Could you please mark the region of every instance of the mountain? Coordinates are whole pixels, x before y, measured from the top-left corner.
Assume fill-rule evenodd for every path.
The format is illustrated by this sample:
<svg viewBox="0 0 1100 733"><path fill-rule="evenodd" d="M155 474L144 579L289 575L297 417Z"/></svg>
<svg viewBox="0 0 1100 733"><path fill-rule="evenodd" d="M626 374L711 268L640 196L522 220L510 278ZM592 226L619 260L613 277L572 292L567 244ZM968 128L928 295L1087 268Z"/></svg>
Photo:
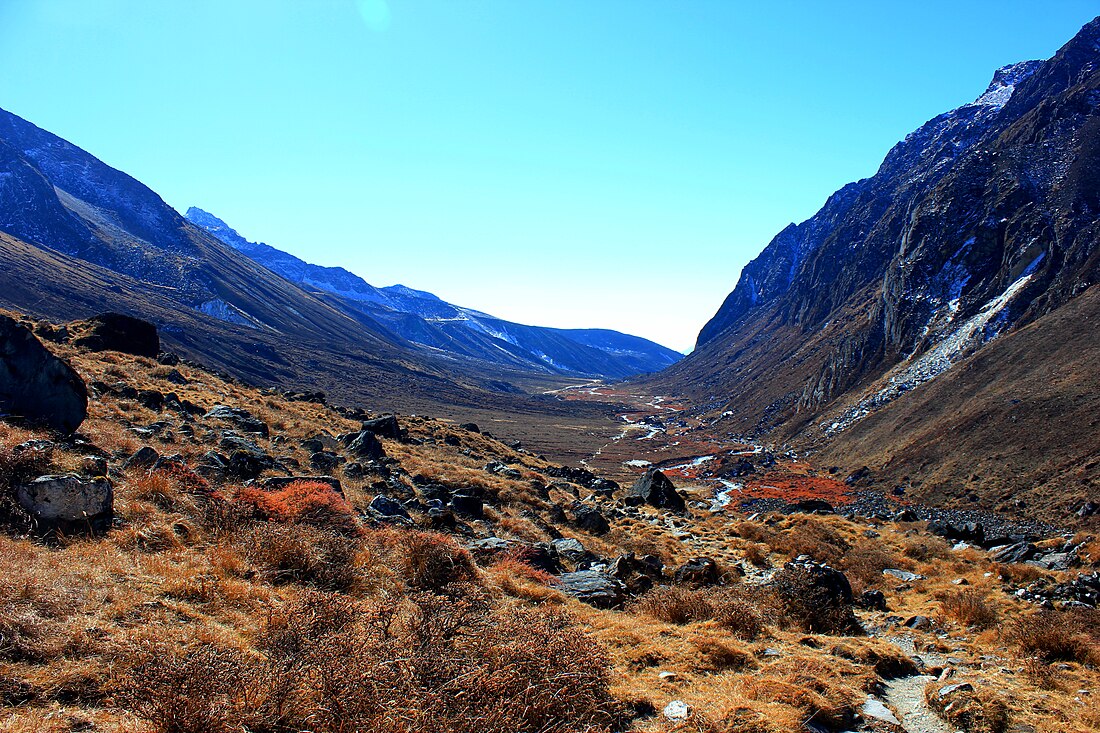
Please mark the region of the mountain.
<svg viewBox="0 0 1100 733"><path fill-rule="evenodd" d="M608 407L567 405L542 393L576 380L577 374L544 366L538 371L519 355L509 365L422 346L406 339L343 296L294 283L263 266L186 220L141 182L109 166L82 149L6 111L0 110L0 305L54 321L81 319L109 309L150 320L159 327L164 348L254 385L324 392L337 402L380 410L427 412L457 420L490 419L487 415L525 416L509 433L524 440L545 433L544 422L604 420ZM547 338L570 345L592 368L583 375L628 373L630 361L552 333ZM395 302L405 297L426 303L424 295L396 288L387 296Z"/></svg>
<svg viewBox="0 0 1100 733"><path fill-rule="evenodd" d="M432 294L400 285L377 288L344 268L316 266L264 243L250 242L217 216L193 206L186 212L187 219L254 261L293 282L328 299L336 307L357 317L361 315L385 325L388 329L409 342L511 368L586 376L618 378L658 371L683 358L681 354L644 339L609 330L590 329L584 330L555 329L517 324L446 302Z"/></svg>
<svg viewBox="0 0 1100 733"><path fill-rule="evenodd" d="M1084 336L1065 313L1096 319L1094 293L1100 269L1100 21L1091 21L1050 60L1018 63L998 70L987 90L974 101L930 120L890 150L875 176L843 186L810 220L787 227L743 270L734 290L700 333L695 353L650 382L653 386L685 393L706 406L728 433L765 435L824 451L839 463L866 462L882 482L911 485L919 492L961 497L961 481L977 488L970 495L991 503L1029 486L1039 473L1051 480L1047 492L1095 492L1098 475L1094 431L1054 417L1043 405L1060 404L1072 393L1074 410L1099 408L1096 362L1075 358L1073 378L1053 379L1069 362L1064 340ZM989 361L994 357L1026 360L1026 370L1014 370ZM1034 450L1037 435L1060 449L1038 456ZM1004 455L1033 455L1028 472ZM937 463L955 447L950 471ZM924 440L924 450L905 450ZM984 443L967 439L980 432Z"/></svg>

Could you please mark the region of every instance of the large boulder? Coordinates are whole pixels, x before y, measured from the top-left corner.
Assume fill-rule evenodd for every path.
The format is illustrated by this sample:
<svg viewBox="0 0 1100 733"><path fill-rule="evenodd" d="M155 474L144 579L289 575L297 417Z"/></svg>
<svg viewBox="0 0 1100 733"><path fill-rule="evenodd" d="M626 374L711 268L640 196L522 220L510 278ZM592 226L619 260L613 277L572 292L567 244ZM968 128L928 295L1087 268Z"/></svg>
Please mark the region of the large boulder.
<svg viewBox="0 0 1100 733"><path fill-rule="evenodd" d="M393 415L387 415L380 417L368 420L362 422L361 429L372 433L377 437L395 440L400 440L401 436L401 430L397 418Z"/></svg>
<svg viewBox="0 0 1100 733"><path fill-rule="evenodd" d="M110 482L102 477L87 479L72 474L42 476L28 483L16 485L15 492L17 503L44 529L61 529L67 531L78 531L82 530L103 531L108 528L113 517L113 488Z"/></svg>
<svg viewBox="0 0 1100 733"><path fill-rule="evenodd" d="M218 419L232 424L243 432L261 435L265 437L269 436L269 427L261 420L242 408L220 405L216 405L203 416L207 419Z"/></svg>
<svg viewBox="0 0 1100 733"><path fill-rule="evenodd" d="M85 321L72 324L71 328L77 335L73 344L94 351L116 351L156 359L160 352L160 342L155 324L137 318L117 313L103 313Z"/></svg>
<svg viewBox="0 0 1100 733"><path fill-rule="evenodd" d="M639 478L623 499L629 505L648 504L655 507L668 509L682 513L686 507L685 501L672 483L661 471L652 468Z"/></svg>
<svg viewBox="0 0 1100 733"><path fill-rule="evenodd" d="M773 576L769 585L782 600L787 615L807 631L814 633L856 635L861 634L862 630L853 612L854 599L850 583L843 573L825 564L815 562L805 555L787 564Z"/></svg>
<svg viewBox="0 0 1100 733"><path fill-rule="evenodd" d="M377 460L385 457L384 447L372 431L363 429L352 437L347 447L349 452L354 456L361 459L373 460Z"/></svg>
<svg viewBox="0 0 1100 733"><path fill-rule="evenodd" d="M87 390L83 381L73 369L46 349L30 331L6 316L0 316L0 413L20 416L32 422L44 424L54 430L67 434L74 432L85 419L87 412Z"/></svg>
<svg viewBox="0 0 1100 733"><path fill-rule="evenodd" d="M606 573L592 570L587 570L563 574L560 578L561 587L564 592L592 606L606 609L620 607L626 599L626 589L622 582Z"/></svg>

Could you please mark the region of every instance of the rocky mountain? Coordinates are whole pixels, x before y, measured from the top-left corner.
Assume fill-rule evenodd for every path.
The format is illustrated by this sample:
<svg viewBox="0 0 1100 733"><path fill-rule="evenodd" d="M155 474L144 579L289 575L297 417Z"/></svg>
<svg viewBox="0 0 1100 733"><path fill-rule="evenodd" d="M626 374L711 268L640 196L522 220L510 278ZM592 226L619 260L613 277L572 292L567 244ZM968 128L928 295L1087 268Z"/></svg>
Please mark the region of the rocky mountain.
<svg viewBox="0 0 1100 733"><path fill-rule="evenodd" d="M327 297L338 308L371 318L409 342L508 367L560 373L618 378L661 370L682 358L679 353L644 339L609 330L580 330L556 329L515 324L469 308L452 305L430 293L399 285L377 288L344 268L316 266L264 243L250 242L219 218L197 207L190 207L185 218L258 263L306 289Z"/></svg>
<svg viewBox="0 0 1100 733"><path fill-rule="evenodd" d="M1026 449L1037 433L1058 436L1060 461L1078 461L1093 468L1073 480L1096 480L1095 446L1074 425L1038 422L1045 410L1000 410L1001 400L1033 407L1062 398L1068 384L1034 379L987 390L980 371L960 380L1002 337L1030 326L1028 341L1042 348L1014 356L1029 360L1031 370L1054 375L1066 353L1057 344L1072 331L1059 313L1097 284L1100 189L1100 21L1090 22L1050 60L1021 62L998 70L989 88L974 101L930 120L893 147L874 176L842 187L810 220L787 227L744 269L734 290L700 333L695 353L654 380L655 385L689 394L709 408L729 433L766 434L812 446L858 444L876 424L875 457L860 452L886 480L907 481L949 494L948 485L966 473L968 460L961 456L957 470L937 474L926 453L900 454L918 434L931 441L954 441L956 432L980 428L1000 445L969 448L998 455ZM1082 364L1072 383L1079 400L1098 407L1096 396L1080 386L1097 382L1095 365ZM987 469L999 475L998 485L1009 492L1022 481L1003 478L1012 470L990 461ZM966 391L945 394L932 385L946 378ZM1033 469L1053 476L1060 472L1040 455ZM938 395L936 409L910 410L930 394ZM948 417L966 412L968 421L957 425ZM909 420L890 420L905 411Z"/></svg>

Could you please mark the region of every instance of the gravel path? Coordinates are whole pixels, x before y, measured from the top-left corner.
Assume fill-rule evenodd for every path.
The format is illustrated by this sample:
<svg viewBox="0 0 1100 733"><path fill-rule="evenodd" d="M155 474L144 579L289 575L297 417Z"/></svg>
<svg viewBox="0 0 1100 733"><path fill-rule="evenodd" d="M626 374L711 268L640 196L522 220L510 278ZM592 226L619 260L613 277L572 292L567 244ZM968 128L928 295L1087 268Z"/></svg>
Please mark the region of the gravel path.
<svg viewBox="0 0 1100 733"><path fill-rule="evenodd" d="M924 697L924 686L936 678L926 675L919 675L890 681L886 687L885 700L896 711L906 733L954 733L954 729L948 725L927 706Z"/></svg>

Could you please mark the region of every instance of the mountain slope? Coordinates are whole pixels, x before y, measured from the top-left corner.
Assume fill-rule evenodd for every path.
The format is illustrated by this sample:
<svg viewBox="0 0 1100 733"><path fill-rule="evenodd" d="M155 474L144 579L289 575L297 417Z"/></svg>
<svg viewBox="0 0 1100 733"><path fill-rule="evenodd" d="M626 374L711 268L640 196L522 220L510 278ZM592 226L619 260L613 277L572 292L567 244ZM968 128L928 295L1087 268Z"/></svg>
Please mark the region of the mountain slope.
<svg viewBox="0 0 1100 733"><path fill-rule="evenodd" d="M891 150L874 176L841 188L811 220L785 228L743 272L734 290L700 334L697 352L652 381L654 386L685 393L724 416L721 423L729 433L765 433L817 446L843 435L843 445L858 445L871 415L896 401L915 400L956 364L1004 335L1056 312L1098 282L1100 221L1100 18L1088 24L1050 60L1019 63L999 70L988 90L974 102L930 120ZM1027 355L1035 363L1054 367L1064 355L1048 339L1046 350ZM1010 433L1020 428L990 413L988 423ZM967 397L946 394L939 408L949 412ZM920 428L908 423L892 438L902 444ZM1056 399L1059 385L1045 388Z"/></svg>
<svg viewBox="0 0 1100 733"><path fill-rule="evenodd" d="M413 343L507 367L582 376L619 378L661 370L682 358L678 353L647 340L608 330L575 330L546 328L513 323L467 308L451 305L432 294L399 285L377 288L344 268L316 266L264 243L249 242L220 218L194 206L186 212L187 219L268 269L308 289L318 292L337 308L385 325L390 331Z"/></svg>

